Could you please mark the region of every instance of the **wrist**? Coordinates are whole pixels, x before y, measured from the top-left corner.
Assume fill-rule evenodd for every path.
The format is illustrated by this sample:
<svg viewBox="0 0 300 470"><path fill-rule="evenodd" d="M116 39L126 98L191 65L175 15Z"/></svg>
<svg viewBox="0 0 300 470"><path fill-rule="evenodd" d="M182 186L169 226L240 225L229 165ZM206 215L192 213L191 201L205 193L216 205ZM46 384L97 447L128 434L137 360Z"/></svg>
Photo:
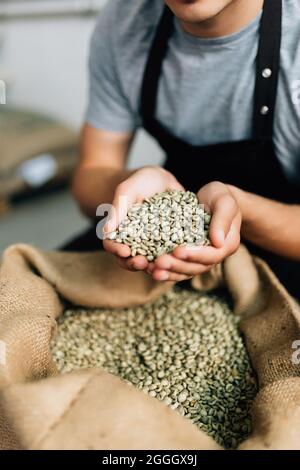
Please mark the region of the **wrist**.
<svg viewBox="0 0 300 470"><path fill-rule="evenodd" d="M230 186L229 189L235 198L240 208L242 216L241 234L244 239L256 244L261 245L261 240L267 235L265 230L263 234L258 228L266 221L270 214L269 201L260 196L243 190L234 186Z"/></svg>
<svg viewBox="0 0 300 470"><path fill-rule="evenodd" d="M243 226L246 226L252 222L253 218L254 211L253 210L253 199L254 195L243 190L235 186L229 185L227 185L229 190L239 206L242 218L242 222Z"/></svg>
<svg viewBox="0 0 300 470"><path fill-rule="evenodd" d="M228 184L227 187L232 195L236 201L243 215L243 211L242 210L244 206L245 192L245 191L235 186L231 185Z"/></svg>

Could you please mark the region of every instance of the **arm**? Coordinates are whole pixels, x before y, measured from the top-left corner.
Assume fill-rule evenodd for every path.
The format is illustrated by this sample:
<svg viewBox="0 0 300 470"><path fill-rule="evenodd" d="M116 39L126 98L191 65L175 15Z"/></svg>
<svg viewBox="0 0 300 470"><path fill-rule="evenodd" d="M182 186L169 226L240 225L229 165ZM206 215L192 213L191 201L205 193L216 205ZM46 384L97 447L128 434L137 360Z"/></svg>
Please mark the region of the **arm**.
<svg viewBox="0 0 300 470"><path fill-rule="evenodd" d="M260 247L285 257L300 261L300 205L291 205L285 204L271 200L246 192L234 187L229 187L234 195L241 210L243 220L241 233L245 239Z"/></svg>
<svg viewBox="0 0 300 470"><path fill-rule="evenodd" d="M116 39L116 32L113 26L118 20L118 13L115 2L108 2L99 17L91 39L89 61L89 94L88 107L86 113L86 123L82 131L80 146L80 159L74 177L72 191L83 212L94 219L98 205L112 202L115 189L124 179L128 178L132 172L125 169L125 162L138 124L136 115L124 93L122 80L118 73L119 68Z"/></svg>
<svg viewBox="0 0 300 470"><path fill-rule="evenodd" d="M128 154L134 135L130 133L117 133L98 130L86 124L81 132L80 149L80 158L73 178L72 191L74 196L83 212L90 217L94 218L96 214L96 208L102 203L111 203L113 198L116 187L123 181L129 177L132 172L124 168Z"/></svg>

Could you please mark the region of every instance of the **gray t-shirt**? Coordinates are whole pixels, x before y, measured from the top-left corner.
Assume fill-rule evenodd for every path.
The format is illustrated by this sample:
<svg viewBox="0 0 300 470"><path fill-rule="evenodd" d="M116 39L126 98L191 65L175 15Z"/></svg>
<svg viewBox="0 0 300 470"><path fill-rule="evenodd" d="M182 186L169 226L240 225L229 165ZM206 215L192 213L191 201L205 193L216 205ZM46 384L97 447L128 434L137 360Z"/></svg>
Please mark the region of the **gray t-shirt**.
<svg viewBox="0 0 300 470"><path fill-rule="evenodd" d="M217 38L198 38L185 33L176 18L174 31L170 40L159 86L157 105L157 119L176 136L194 145L205 145L251 138L256 61L261 13L247 26L233 35ZM100 16L91 42L90 65L90 93L86 121L95 128L112 131L133 131L142 125L139 110L142 78L149 50L164 4L163 0L110 0ZM283 0L283 33L281 51L281 64L275 117L274 138L277 155L287 176L300 181L300 0Z"/></svg>

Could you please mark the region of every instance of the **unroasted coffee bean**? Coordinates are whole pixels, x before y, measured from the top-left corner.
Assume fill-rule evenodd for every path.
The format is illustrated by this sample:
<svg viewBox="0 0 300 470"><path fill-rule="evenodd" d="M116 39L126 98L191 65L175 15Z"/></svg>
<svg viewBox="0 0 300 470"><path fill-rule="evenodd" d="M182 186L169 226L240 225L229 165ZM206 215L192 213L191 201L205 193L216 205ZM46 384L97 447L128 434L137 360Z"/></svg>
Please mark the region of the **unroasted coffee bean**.
<svg viewBox="0 0 300 470"><path fill-rule="evenodd" d="M136 308L84 310L68 310L59 320L58 333L52 344L53 356L61 372L66 372L77 368L101 367L107 371L120 377L192 421L197 426L216 439L219 443L227 448L234 448L249 435L251 428L250 408L257 391L255 376L242 338L238 328L238 317L234 315L227 301L222 297L214 295L206 295L190 290L183 290L176 287L155 301Z"/></svg>
<svg viewBox="0 0 300 470"><path fill-rule="evenodd" d="M184 245L205 245L209 244L208 233L211 216L205 212L203 207L199 202L196 195L189 191L180 191L171 190L157 194L147 199L141 204L137 204L132 207L116 231L110 233L107 237L111 240L128 245L131 249L131 256L141 255L146 256L149 261L153 261L157 257L165 253L171 253L177 246Z"/></svg>

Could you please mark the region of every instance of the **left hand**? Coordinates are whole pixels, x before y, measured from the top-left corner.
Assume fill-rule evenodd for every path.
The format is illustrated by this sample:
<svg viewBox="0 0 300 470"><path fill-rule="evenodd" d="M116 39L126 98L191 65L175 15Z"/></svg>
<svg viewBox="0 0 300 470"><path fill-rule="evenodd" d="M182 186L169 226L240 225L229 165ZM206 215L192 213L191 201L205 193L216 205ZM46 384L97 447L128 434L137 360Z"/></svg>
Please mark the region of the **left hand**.
<svg viewBox="0 0 300 470"><path fill-rule="evenodd" d="M149 264L147 271L155 280L162 281L173 281L177 282L189 279L197 275L205 272L209 270L215 265L220 263L226 258L234 253L238 248L240 243L241 213L237 202L229 186L219 182L213 182L204 186L197 194L200 203L204 204L206 210L212 214L209 236L211 242L211 246L188 247L177 247L172 254L165 254L157 258L155 262Z"/></svg>

